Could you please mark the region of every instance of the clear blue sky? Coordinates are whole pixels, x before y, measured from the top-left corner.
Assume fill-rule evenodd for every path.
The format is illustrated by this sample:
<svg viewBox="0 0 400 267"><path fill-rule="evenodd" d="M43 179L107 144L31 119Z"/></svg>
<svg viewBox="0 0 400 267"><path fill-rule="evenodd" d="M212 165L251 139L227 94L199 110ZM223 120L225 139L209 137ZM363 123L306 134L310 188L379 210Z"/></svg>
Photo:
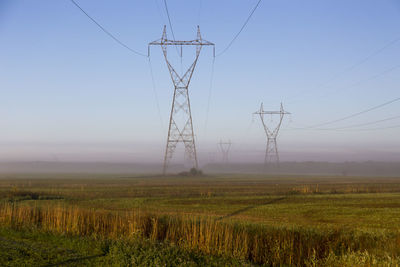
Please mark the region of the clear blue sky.
<svg viewBox="0 0 400 267"><path fill-rule="evenodd" d="M233 141L233 157L262 161L266 140L258 118L251 124L253 113L263 101L266 109L278 109L281 101L293 115L285 119L279 139L282 160L400 160L400 128L365 131L339 131L295 130L291 129L336 119L384 102L399 97L400 66L400 40L353 69L347 69L400 36L400 1L394 0L273 0L263 0L246 28L227 52L216 59L208 122L206 118L212 62L212 49L204 49L190 87L191 103L199 153L203 164L210 158L219 158L216 144L220 139ZM147 59L133 54L113 41L67 0L0 0L0 7L0 160L73 160L161 161L164 151L173 87L159 48L153 48L151 55L161 116L159 117ZM257 0L206 0L188 1L168 0L169 8L176 39L192 39L199 23L204 38L215 43L217 51L222 51L241 27ZM86 11L117 37L134 49L147 54L147 43L161 37L162 26L168 22L162 1L95 0L76 0ZM337 127L363 123L400 115L400 101L380 109L327 127ZM400 125L399 119L360 128L372 128Z"/></svg>

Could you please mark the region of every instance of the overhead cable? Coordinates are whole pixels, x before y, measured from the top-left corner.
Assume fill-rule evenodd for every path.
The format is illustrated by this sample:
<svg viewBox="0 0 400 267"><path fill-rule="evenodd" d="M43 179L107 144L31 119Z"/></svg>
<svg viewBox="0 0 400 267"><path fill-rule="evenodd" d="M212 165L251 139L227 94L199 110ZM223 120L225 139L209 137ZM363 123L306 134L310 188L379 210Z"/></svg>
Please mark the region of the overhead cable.
<svg viewBox="0 0 400 267"><path fill-rule="evenodd" d="M352 88L360 85L364 83L372 81L390 73L400 68L400 65L395 65L397 66L393 66L379 73L373 75L367 78L353 83L348 86L341 87L334 90L326 91L324 91L325 93L319 95L318 97L327 96L333 93L339 92L340 91L346 89ZM291 101L287 101L291 103L293 102ZM305 95L304 93L303 96Z"/></svg>
<svg viewBox="0 0 400 267"><path fill-rule="evenodd" d="M335 123L342 121L358 116L369 112L383 107L398 101L400 100L400 97L399 97L397 98L396 98L378 105L353 114L337 119L334 120L321 123L306 127L303 128L315 128Z"/></svg>
<svg viewBox="0 0 400 267"><path fill-rule="evenodd" d="M119 44L133 53L141 56L146 57L148 56L144 54L133 49L121 41L106 29L98 22L85 11L82 7L78 5L76 1L72 0L69 0L83 13L94 23L105 33L115 41Z"/></svg>
<svg viewBox="0 0 400 267"><path fill-rule="evenodd" d="M259 0L255 6L252 10L251 12L242 26L239 31L225 48L221 53L219 53L216 55L217 57L225 53L232 45L244 29L253 15L260 4L262 0Z"/></svg>
<svg viewBox="0 0 400 267"><path fill-rule="evenodd" d="M394 39L385 44L381 47L375 50L366 56L349 66L345 68L341 71L333 75L326 81L316 86L315 87L314 89L320 89L326 87L328 87L329 83L330 83L336 80L341 76L353 70L362 65L392 46L399 42L400 42L400 38L398 37ZM291 97L288 99L293 99L304 96L311 93L313 89L311 89L298 94ZM397 66L387 71L381 74L384 74L391 71L398 67Z"/></svg>
<svg viewBox="0 0 400 267"><path fill-rule="evenodd" d="M164 4L166 12L168 19L169 24L173 38L174 42L176 40L175 37L172 25L170 16L168 8L167 2L168 1L164 0Z"/></svg>
<svg viewBox="0 0 400 267"><path fill-rule="evenodd" d="M335 79L339 76L354 69L370 60L372 58L383 52L385 50L400 41L400 38L396 38L385 44L381 47L355 63L346 68L341 72L338 73L332 77L330 81Z"/></svg>
<svg viewBox="0 0 400 267"><path fill-rule="evenodd" d="M400 128L400 125L396 125L392 126L384 127L373 128L357 129L357 131L367 131L380 130L393 129Z"/></svg>
<svg viewBox="0 0 400 267"><path fill-rule="evenodd" d="M214 56L213 58L211 70L211 73L209 87L208 97L207 101L206 116L204 129L204 133L205 137L207 135L207 131L209 115L210 106L212 93L213 84L214 76L215 58Z"/></svg>
<svg viewBox="0 0 400 267"><path fill-rule="evenodd" d="M330 131L349 130L363 130L361 129L356 129L359 127L377 124L393 120L398 119L400 118L400 116L395 116L387 118L369 122L357 124L349 125L341 127L329 128L289 128L292 130L311 130L326 131Z"/></svg>
<svg viewBox="0 0 400 267"><path fill-rule="evenodd" d="M355 124L342 127L332 128L326 128L326 130L334 130L349 129L356 128L360 127L365 126L376 124L388 121L398 119L400 118L400 116L394 116L392 117L391 117L379 120L375 120L375 121L358 124Z"/></svg>
<svg viewBox="0 0 400 267"><path fill-rule="evenodd" d="M150 74L152 82L152 86L153 92L155 99L156 103L156 107L157 109L160 122L162 129L164 129L164 123L162 118L160 104L159 105L159 100L157 92L156 86L153 69L151 62L151 60L149 56L148 59L148 63L150 71Z"/></svg>
<svg viewBox="0 0 400 267"><path fill-rule="evenodd" d="M171 30L172 36L174 41L176 41L175 35L173 29L171 20L168 7L167 2L168 1L164 0L164 5L168 19L169 25ZM180 53L177 46L175 46L177 53L181 58L181 69L182 67L182 53Z"/></svg>

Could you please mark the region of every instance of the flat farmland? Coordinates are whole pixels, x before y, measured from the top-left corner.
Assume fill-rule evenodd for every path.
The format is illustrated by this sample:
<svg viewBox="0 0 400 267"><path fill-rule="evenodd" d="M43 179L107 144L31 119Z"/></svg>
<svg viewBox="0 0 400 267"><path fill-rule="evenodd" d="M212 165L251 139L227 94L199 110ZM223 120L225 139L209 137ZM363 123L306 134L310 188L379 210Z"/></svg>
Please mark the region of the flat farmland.
<svg viewBox="0 0 400 267"><path fill-rule="evenodd" d="M161 251L175 249L187 251L183 255L201 255L198 261L189 257L187 263L194 265L213 265L237 265L340 266L372 266L378 264L386 266L397 266L400 261L400 178L327 176L217 175L210 175L195 177L116 174L99 175L81 174L1 174L0 185L2 238L0 243L15 242L15 237L19 233L28 231L30 236L45 234L55 235L51 240L66 238L85 238L86 242L94 242L103 248L106 242L129 242L147 244L148 251L154 251L153 246L165 246ZM136 244L132 250L117 256L125 260L123 265L151 265L155 262L131 260L137 254ZM102 256L92 262L106 261L114 251L100 249ZM91 263L89 258L82 262L76 261L77 265ZM49 257L49 261L41 260L47 263L54 263L54 258ZM168 259L168 255L159 255L160 258Z"/></svg>

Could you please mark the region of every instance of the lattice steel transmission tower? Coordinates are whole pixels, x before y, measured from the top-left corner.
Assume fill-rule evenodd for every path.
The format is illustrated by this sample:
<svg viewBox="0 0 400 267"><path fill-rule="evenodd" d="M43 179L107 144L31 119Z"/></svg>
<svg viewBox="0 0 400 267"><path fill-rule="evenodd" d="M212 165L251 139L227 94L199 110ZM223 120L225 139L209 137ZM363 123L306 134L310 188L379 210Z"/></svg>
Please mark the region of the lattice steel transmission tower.
<svg viewBox="0 0 400 267"><path fill-rule="evenodd" d="M194 71L202 48L204 46L214 46L214 57L215 55L215 45L208 41L202 39L199 26L197 26L197 37L195 40L183 41L171 40L167 38L166 30L166 26L164 26L162 37L154 42L149 43L149 56L150 54L150 46L155 45L161 46L162 50L174 87L174 92L170 117L167 141L164 159L163 172L165 175L170 161L176 148L178 143L182 142L184 144L186 157L191 161L193 167L198 168L198 161L196 152L195 139L192 120L189 93L188 88ZM187 71L180 75L178 73L171 64L168 58L168 47L172 46L180 47L181 55L182 58L182 46L195 46L196 51L194 60L187 70Z"/></svg>
<svg viewBox="0 0 400 267"><path fill-rule="evenodd" d="M221 152L222 154L222 162L224 163L228 163L228 159L230 149L232 144L230 140L228 142L224 142L221 140L218 144Z"/></svg>
<svg viewBox="0 0 400 267"><path fill-rule="evenodd" d="M281 106L280 111L265 111L263 107L263 103L261 103L260 109L252 114L259 115L264 128L265 132L267 136L267 144L265 156L265 162L264 160L265 165L272 163L279 164L279 157L277 145L277 141L276 141L284 116L291 113L285 111L281 102ZM271 125L269 128L267 125L264 118L265 115L279 115L279 120L278 124L271 128Z"/></svg>

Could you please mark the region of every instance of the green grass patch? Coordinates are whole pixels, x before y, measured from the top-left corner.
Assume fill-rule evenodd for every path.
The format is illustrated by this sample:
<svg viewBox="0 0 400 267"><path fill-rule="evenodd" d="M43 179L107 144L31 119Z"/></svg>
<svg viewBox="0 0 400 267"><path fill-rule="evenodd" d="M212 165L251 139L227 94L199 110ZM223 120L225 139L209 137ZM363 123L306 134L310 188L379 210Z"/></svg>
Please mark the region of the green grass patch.
<svg viewBox="0 0 400 267"><path fill-rule="evenodd" d="M63 235L51 233L30 229L21 229L17 231L9 228L0 227L0 260L1 266L95 266L187 266L254 266L242 260L207 255L191 250L186 250L174 245L165 243L155 242L146 239L116 240L111 240L88 237L83 237Z"/></svg>

